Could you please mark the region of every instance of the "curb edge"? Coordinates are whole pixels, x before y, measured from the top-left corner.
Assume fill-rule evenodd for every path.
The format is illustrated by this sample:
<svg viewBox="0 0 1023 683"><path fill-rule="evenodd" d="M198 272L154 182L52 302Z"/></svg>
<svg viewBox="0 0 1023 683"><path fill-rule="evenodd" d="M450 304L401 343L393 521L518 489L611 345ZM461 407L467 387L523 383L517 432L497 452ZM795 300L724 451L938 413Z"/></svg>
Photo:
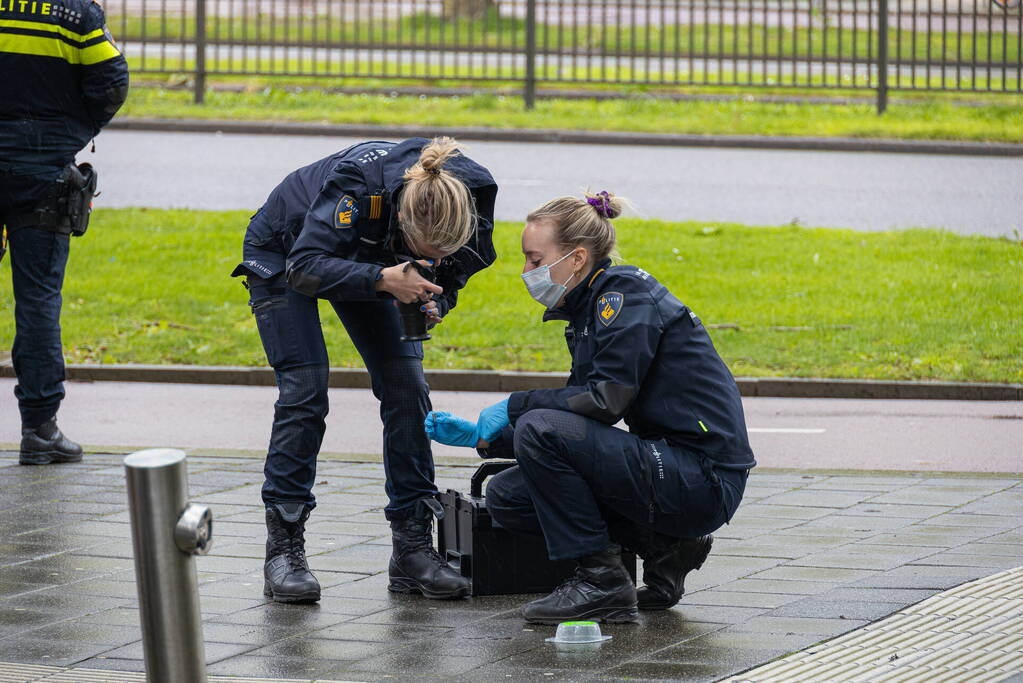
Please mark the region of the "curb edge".
<svg viewBox="0 0 1023 683"><path fill-rule="evenodd" d="M1023 384L806 378L765 377L761 378L739 377L736 381L743 397L800 398L1015 401L1023 400ZM268 367L157 365L104 365L77 364L66 366L67 380L86 382L104 381L269 386L275 386L273 370ZM431 388L438 391L510 392L564 386L568 373L425 369L425 376ZM363 368L330 368L330 388L370 389L369 376ZM11 378L16 377L12 366L0 364L0 377Z"/></svg>
<svg viewBox="0 0 1023 683"><path fill-rule="evenodd" d="M367 136L381 138L447 135L466 140L506 142L694 147L898 153L1012 157L1023 156L1023 144L949 141L770 136L745 136L649 133L550 129L501 129L481 127L409 126L379 126L364 124L333 124L275 121L250 121L186 119L161 119L125 117L114 119L106 128L112 130L241 134L260 135L295 135L355 137Z"/></svg>

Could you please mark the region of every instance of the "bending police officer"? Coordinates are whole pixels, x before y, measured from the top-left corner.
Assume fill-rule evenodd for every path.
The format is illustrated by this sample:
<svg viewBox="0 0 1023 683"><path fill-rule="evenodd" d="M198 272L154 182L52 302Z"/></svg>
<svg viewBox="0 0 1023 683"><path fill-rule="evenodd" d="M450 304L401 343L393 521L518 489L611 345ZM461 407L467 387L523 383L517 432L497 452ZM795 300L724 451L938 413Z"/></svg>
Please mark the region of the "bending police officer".
<svg viewBox="0 0 1023 683"><path fill-rule="evenodd" d="M525 262L522 277L531 296L547 308L543 320L564 320L572 367L566 388L522 391L482 411L475 424L444 413L431 413L426 422L427 433L440 442L480 446L483 457L514 457L518 465L490 479L485 500L494 521L514 533L543 534L551 560L577 560L577 572L549 595L525 605L523 615L530 622L555 623L568 620L635 621L639 609L665 609L676 604L683 591L686 573L701 566L712 546L710 533L731 519L742 497L749 469L756 465L749 445L738 388L698 317L646 271L633 265L611 265L616 238L611 219L621 214L621 201L605 192L582 199L566 197L550 201L530 214L521 238ZM623 544L644 559L644 586L637 592L619 557ZM624 418L628 432L613 426Z"/></svg>
<svg viewBox="0 0 1023 683"><path fill-rule="evenodd" d="M423 349L420 341L403 341L395 302L418 302L429 323L437 324L456 305L458 293L472 274L490 265L496 257L492 243L493 213L497 187L489 171L460 153L454 140L414 138L403 142L363 142L294 172L281 182L250 222L244 241L244 260L232 274L247 276L251 305L269 363L274 367L279 392L266 462L263 490L268 536L265 567L265 594L282 603L318 601L321 590L305 559L304 526L316 502L312 490L328 407L328 359L318 315L317 299L328 299L366 365L383 422L383 454L388 500L384 513L392 526L393 552L389 565L390 591L419 593L435 599L467 596L469 583L443 561L432 546L432 517L443 512L435 497L433 457L422 424L431 406L422 367ZM435 281L420 274L431 267Z"/></svg>
<svg viewBox="0 0 1023 683"><path fill-rule="evenodd" d="M99 4L90 0L51 0L47 2L0 2L0 153L0 239L5 231L11 257L16 331L11 357L18 381L15 390L22 421L20 464L45 464L81 461L82 448L64 437L57 426L56 415L64 394L64 365L60 330L61 292L69 250L69 235L84 233L96 178L89 165L74 166L75 155L107 124L125 100L128 88L127 64L112 40Z"/></svg>

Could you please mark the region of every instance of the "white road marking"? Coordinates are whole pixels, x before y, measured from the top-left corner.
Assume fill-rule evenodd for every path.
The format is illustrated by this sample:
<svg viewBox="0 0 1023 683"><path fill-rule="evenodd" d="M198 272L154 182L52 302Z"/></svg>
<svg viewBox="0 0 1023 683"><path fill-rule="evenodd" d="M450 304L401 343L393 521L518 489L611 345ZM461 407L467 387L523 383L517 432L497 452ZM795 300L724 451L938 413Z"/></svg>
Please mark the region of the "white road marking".
<svg viewBox="0 0 1023 683"><path fill-rule="evenodd" d="M747 432L768 433L782 433L805 434L815 434L824 433L827 429L819 428L748 428Z"/></svg>

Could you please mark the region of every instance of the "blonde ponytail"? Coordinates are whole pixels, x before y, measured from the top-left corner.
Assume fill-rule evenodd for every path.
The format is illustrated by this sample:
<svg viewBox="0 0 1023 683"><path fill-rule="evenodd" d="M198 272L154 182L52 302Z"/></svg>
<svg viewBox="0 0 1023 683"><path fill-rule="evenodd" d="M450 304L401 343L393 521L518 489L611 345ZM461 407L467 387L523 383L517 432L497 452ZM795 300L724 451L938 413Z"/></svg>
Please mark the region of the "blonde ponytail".
<svg viewBox="0 0 1023 683"><path fill-rule="evenodd" d="M442 252L453 253L466 244L472 236L476 228L477 217L475 213L471 194L465 184L452 173L443 168L447 160L460 153L460 145L450 137L435 138L423 148L418 161L404 172L405 183L400 196L398 208L402 218L400 228L409 243L428 245Z"/></svg>

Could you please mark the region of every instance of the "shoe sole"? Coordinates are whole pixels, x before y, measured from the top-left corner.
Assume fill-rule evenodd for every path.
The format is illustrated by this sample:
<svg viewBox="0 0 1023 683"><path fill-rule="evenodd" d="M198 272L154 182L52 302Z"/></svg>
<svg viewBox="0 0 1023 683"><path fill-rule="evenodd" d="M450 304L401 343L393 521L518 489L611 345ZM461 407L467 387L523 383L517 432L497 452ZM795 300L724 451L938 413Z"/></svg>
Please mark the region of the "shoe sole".
<svg viewBox="0 0 1023 683"><path fill-rule="evenodd" d="M300 603L314 603L320 601L320 593L319 591L293 595L275 593L270 586L268 582L265 581L263 595L272 599L276 602L293 604Z"/></svg>
<svg viewBox="0 0 1023 683"><path fill-rule="evenodd" d="M404 594L418 594L430 599L444 600L445 599L457 599L469 596L469 588L460 588L448 593L440 593L426 590L417 582L411 579L407 579L391 577L388 587L389 592Z"/></svg>
<svg viewBox="0 0 1023 683"><path fill-rule="evenodd" d="M661 611L669 609L677 604L679 600L675 599L674 601L668 601L657 603L638 604L638 609L646 611ZM693 564L686 570L686 574L692 571L700 570L708 557L713 545L713 539L712 535L706 545L705 550ZM684 582L679 597L685 593Z"/></svg>
<svg viewBox="0 0 1023 683"><path fill-rule="evenodd" d="M34 452L30 454L22 453L19 454L19 464L24 465L37 465L64 464L81 462L83 455L73 456L68 456L62 455L58 452Z"/></svg>
<svg viewBox="0 0 1023 683"><path fill-rule="evenodd" d="M610 611L605 608L594 610L587 613L555 618L531 617L523 615L526 621L530 623L556 625L568 621L596 621L602 623L636 623L639 617L638 610L634 608L617 608Z"/></svg>

